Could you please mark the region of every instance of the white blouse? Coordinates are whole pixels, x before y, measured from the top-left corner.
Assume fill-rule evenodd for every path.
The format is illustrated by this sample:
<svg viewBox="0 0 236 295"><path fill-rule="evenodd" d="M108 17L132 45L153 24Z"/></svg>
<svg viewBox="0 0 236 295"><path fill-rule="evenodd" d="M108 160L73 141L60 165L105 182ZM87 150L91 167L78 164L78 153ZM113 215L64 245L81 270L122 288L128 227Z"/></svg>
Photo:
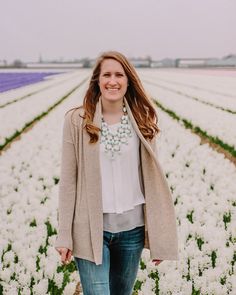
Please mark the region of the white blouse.
<svg viewBox="0 0 236 295"><path fill-rule="evenodd" d="M139 174L140 165L139 150L140 140L134 130L131 123L129 121L131 128L132 136L128 138L128 144L121 144L121 154L116 154L114 159L112 161L105 151L104 143L100 143L100 162L102 182L103 213L122 213L129 210L134 209L135 206L145 203L145 200L141 188ZM109 125L110 132L116 132L120 125L120 123Z"/></svg>

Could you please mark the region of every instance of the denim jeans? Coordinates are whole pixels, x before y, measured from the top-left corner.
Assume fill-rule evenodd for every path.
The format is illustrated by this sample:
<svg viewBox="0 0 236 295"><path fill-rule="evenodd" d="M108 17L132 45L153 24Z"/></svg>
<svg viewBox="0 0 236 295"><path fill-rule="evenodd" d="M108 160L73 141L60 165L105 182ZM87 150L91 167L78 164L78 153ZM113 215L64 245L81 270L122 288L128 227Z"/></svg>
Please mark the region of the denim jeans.
<svg viewBox="0 0 236 295"><path fill-rule="evenodd" d="M144 226L140 226L130 230L116 233L112 233L105 231L103 233L103 255L102 264L98 265L90 261L76 257L75 258L76 265L79 272L83 291L83 295L131 295L136 278L142 251L144 247Z"/></svg>

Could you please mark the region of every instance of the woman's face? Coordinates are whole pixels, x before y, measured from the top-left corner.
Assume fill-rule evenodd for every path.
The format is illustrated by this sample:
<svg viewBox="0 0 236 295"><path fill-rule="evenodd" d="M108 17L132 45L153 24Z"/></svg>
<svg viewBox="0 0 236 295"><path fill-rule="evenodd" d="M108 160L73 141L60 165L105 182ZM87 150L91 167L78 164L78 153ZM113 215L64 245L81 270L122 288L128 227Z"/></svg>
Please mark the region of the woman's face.
<svg viewBox="0 0 236 295"><path fill-rule="evenodd" d="M111 102L122 100L127 90L128 84L128 79L122 66L119 62L113 59L106 59L102 62L101 67L101 69L99 77L99 85L102 97L104 99Z"/></svg>

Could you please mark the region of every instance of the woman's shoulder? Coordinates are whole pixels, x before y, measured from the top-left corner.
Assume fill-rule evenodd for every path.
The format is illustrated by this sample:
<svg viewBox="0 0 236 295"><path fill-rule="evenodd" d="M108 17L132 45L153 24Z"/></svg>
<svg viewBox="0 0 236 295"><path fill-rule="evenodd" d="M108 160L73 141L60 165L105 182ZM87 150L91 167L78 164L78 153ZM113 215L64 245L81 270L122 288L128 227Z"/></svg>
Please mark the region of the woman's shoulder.
<svg viewBox="0 0 236 295"><path fill-rule="evenodd" d="M76 126L80 126L81 120L83 120L84 110L82 104L81 106L75 107L72 108L66 111L65 116L65 120L72 124Z"/></svg>

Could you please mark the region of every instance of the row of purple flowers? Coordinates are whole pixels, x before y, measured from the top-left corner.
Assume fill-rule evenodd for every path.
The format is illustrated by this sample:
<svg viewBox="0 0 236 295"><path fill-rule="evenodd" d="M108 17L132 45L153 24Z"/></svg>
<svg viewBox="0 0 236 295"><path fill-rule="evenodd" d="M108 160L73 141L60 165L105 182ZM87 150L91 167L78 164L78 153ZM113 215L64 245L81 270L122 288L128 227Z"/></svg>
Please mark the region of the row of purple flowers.
<svg viewBox="0 0 236 295"><path fill-rule="evenodd" d="M9 90L14 89L25 86L30 84L37 83L44 80L44 78L49 76L58 74L60 72L30 72L24 73L20 72L18 73L12 72L8 72L10 73L0 73L0 92L4 92Z"/></svg>

